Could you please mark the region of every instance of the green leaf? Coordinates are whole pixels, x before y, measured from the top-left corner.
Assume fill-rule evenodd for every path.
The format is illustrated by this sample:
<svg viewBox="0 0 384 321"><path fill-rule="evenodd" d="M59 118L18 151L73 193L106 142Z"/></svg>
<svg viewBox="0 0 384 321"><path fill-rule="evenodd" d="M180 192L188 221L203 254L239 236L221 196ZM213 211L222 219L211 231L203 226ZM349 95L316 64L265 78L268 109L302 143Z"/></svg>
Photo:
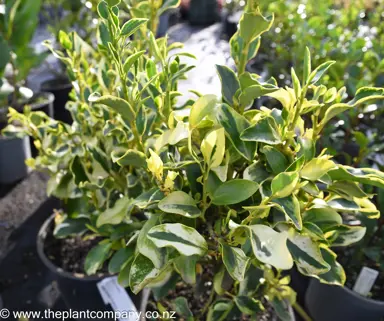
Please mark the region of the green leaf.
<svg viewBox="0 0 384 321"><path fill-rule="evenodd" d="M179 273L184 281L189 284L195 284L196 282L196 264L199 258L198 256L181 256L177 258L174 261L175 270Z"/></svg>
<svg viewBox="0 0 384 321"><path fill-rule="evenodd" d="M210 306L207 316L207 321L225 321L228 315L231 311L234 305L232 301L228 300L222 300Z"/></svg>
<svg viewBox="0 0 384 321"><path fill-rule="evenodd" d="M339 246L348 246L358 242L365 236L366 231L366 227L359 226L337 225L338 226L333 226L325 230L326 234L328 235L332 234L332 246L338 247Z"/></svg>
<svg viewBox="0 0 384 321"><path fill-rule="evenodd" d="M328 175L329 174L332 180L341 180L352 181L367 185L371 185L376 186L380 188L384 188L384 173L374 169L370 168L355 168L348 166L338 165L338 167L329 171Z"/></svg>
<svg viewBox="0 0 384 321"><path fill-rule="evenodd" d="M109 16L108 8L108 4L104 1L100 1L97 7L97 10L100 17L107 20Z"/></svg>
<svg viewBox="0 0 384 321"><path fill-rule="evenodd" d="M246 43L250 43L257 38L263 33L269 30L272 25L274 20L273 16L268 18L263 17L259 11L255 12L256 13L245 12L242 17L240 21L239 28L239 32L240 36Z"/></svg>
<svg viewBox="0 0 384 321"><path fill-rule="evenodd" d="M128 102L121 98L113 96L107 95L106 96L98 97L98 98L93 96L89 98L90 101L99 104L105 105L116 111L118 113L129 123L131 123L135 118L135 113L131 106L130 106Z"/></svg>
<svg viewBox="0 0 384 321"><path fill-rule="evenodd" d="M300 212L300 204L296 196L295 195L291 195L283 198L274 199L272 203L277 204L277 208L282 212L287 215L294 224L298 230L302 230L302 220Z"/></svg>
<svg viewBox="0 0 384 321"><path fill-rule="evenodd" d="M320 247L321 253L321 254L324 259L330 267L330 269L327 273L320 274L317 276L321 283L324 283L334 285L344 285L344 284L346 280L346 275L342 266L336 260L336 254L329 249L327 248L322 247L321 249Z"/></svg>
<svg viewBox="0 0 384 321"><path fill-rule="evenodd" d="M251 225L249 227L251 243L254 254L258 260L266 264L269 264L278 269L288 270L292 268L293 264L292 256L288 250L287 245L287 235L285 232L281 233L277 232L268 226L264 225Z"/></svg>
<svg viewBox="0 0 384 321"><path fill-rule="evenodd" d="M132 264L132 262L131 260L124 264L119 274L118 275L118 282L122 287L126 288L130 286L129 280L130 276L130 272Z"/></svg>
<svg viewBox="0 0 384 321"><path fill-rule="evenodd" d="M244 281L245 272L249 261L249 259L240 248L232 247L228 245L221 241L222 255L222 259L225 266L228 272L234 280L239 281Z"/></svg>
<svg viewBox="0 0 384 321"><path fill-rule="evenodd" d="M287 244L289 250L296 264L298 269L301 273L305 275L310 276L321 274L329 271L330 267L324 260L321 254L319 247L310 237L296 234L289 237Z"/></svg>
<svg viewBox="0 0 384 321"><path fill-rule="evenodd" d="M325 155L317 158L315 158L309 161L303 168L300 173L300 176L311 181L315 181L321 178L322 176L326 174L332 169L336 167L336 165L333 161L329 159L329 156Z"/></svg>
<svg viewBox="0 0 384 321"><path fill-rule="evenodd" d="M229 139L236 150L245 158L250 161L253 160L256 149L256 142L246 142L240 139L240 135L244 130L250 126L250 124L245 117L239 114L232 108L225 104L223 104L218 110L216 116L218 121L225 130Z"/></svg>
<svg viewBox="0 0 384 321"><path fill-rule="evenodd" d="M133 260L134 256L134 248L132 247L127 247L119 249L115 254L114 254L109 262L108 267L108 271L110 274L114 274L119 273L124 266L130 261Z"/></svg>
<svg viewBox="0 0 384 321"><path fill-rule="evenodd" d="M152 241L148 236L148 232L150 231L152 227L156 226L158 223L158 215L151 215L144 225L140 231L137 241L137 251L151 260L154 266L159 269L164 265L165 261L166 254L164 249L159 249Z"/></svg>
<svg viewBox="0 0 384 321"><path fill-rule="evenodd" d="M244 170L243 177L245 179L260 183L264 181L270 177L270 174L267 172L265 167L261 160L256 162L249 166Z"/></svg>
<svg viewBox="0 0 384 321"><path fill-rule="evenodd" d="M270 117L267 117L262 119L241 133L241 139L245 141L254 141L274 145L282 143L280 134L276 123L274 119Z"/></svg>
<svg viewBox="0 0 384 321"><path fill-rule="evenodd" d="M208 249L207 244L204 238L193 228L184 225L182 224L177 223L173 224L164 224L153 227L148 233L148 237L154 242L156 246L160 248L167 247L172 247L177 250L181 254L187 256L197 255L202 256L206 253Z"/></svg>
<svg viewBox="0 0 384 321"><path fill-rule="evenodd" d="M272 194L274 198L283 198L288 196L292 194L294 190L295 190L300 178L298 173L294 172L283 172L279 174L273 179L271 184Z"/></svg>
<svg viewBox="0 0 384 321"><path fill-rule="evenodd" d="M220 65L216 65L219 76L221 81L222 89L222 94L224 99L229 105L233 105L233 98L240 87L240 84L238 79L235 73L229 68L225 66Z"/></svg>
<svg viewBox="0 0 384 321"><path fill-rule="evenodd" d="M189 120L190 128L193 128L199 125L200 122L208 115L212 113L218 101L216 96L214 95L206 95L201 97L195 102L191 108L191 110Z"/></svg>
<svg viewBox="0 0 384 321"><path fill-rule="evenodd" d="M240 105L244 108L252 104L254 100L269 93L272 93L278 90L278 87L273 86L271 85L267 86L259 85L253 85L244 89L241 93L239 97Z"/></svg>
<svg viewBox="0 0 384 321"><path fill-rule="evenodd" d="M186 217L193 218L199 217L201 215L201 211L199 209L196 205L196 201L189 195L184 192L180 191L175 191L170 194L166 197L160 201L158 205L159 209L167 213L178 214Z"/></svg>
<svg viewBox="0 0 384 321"><path fill-rule="evenodd" d="M354 197L361 198L367 197L367 193L366 195L361 188L356 183L348 181L337 181L331 184L328 188L328 190L333 192L337 194L346 199L354 200L353 199Z"/></svg>
<svg viewBox="0 0 384 321"><path fill-rule="evenodd" d="M85 262L84 269L87 275L91 275L96 274L96 272L100 269L107 258L108 258L112 244L110 243L106 243L104 244L100 244L92 248L88 254L85 260Z"/></svg>
<svg viewBox="0 0 384 321"><path fill-rule="evenodd" d="M131 204L131 200L126 196L125 197L118 199L113 207L107 209L98 216L97 221L97 227L99 227L103 225L108 224L116 225L121 223L127 214Z"/></svg>
<svg viewBox="0 0 384 321"><path fill-rule="evenodd" d="M59 239L62 238L66 238L73 235L81 235L88 230L86 226L89 222L89 220L85 218L78 218L74 219L67 217L63 220L63 221L58 224L55 225L55 228L53 233L54 237Z"/></svg>
<svg viewBox="0 0 384 321"><path fill-rule="evenodd" d="M145 255L138 254L132 264L130 271L129 280L129 284L131 289L133 293L137 294L149 283L153 280L159 275L161 271L154 266L151 260L144 256Z"/></svg>
<svg viewBox="0 0 384 321"><path fill-rule="evenodd" d="M120 4L121 0L106 0L109 6L111 7L118 6Z"/></svg>
<svg viewBox="0 0 384 321"><path fill-rule="evenodd" d="M301 91L301 87L300 82L295 71L293 67L291 69L291 74L292 82L294 87L295 95L297 98L300 97Z"/></svg>
<svg viewBox="0 0 384 321"><path fill-rule="evenodd" d="M278 174L285 171L289 165L288 158L287 160L286 156L273 146L267 146L267 145L262 148L262 153L264 153L267 159L267 161L270 166L272 170L275 174Z"/></svg>
<svg viewBox="0 0 384 321"><path fill-rule="evenodd" d="M235 179L226 182L220 185L212 195L212 202L217 205L225 205L236 204L241 202L247 199L253 195L258 190L259 186L256 182L251 181L243 179Z"/></svg>
<svg viewBox="0 0 384 321"><path fill-rule="evenodd" d="M308 78L311 73L311 55L310 51L308 47L306 47L304 59L303 74L303 84L305 84L308 82Z"/></svg>
<svg viewBox="0 0 384 321"><path fill-rule="evenodd" d="M204 157L206 164L208 164L209 168L212 168L220 166L223 160L225 151L225 135L224 128L219 128L219 129L211 131L206 135L201 145L201 151Z"/></svg>
<svg viewBox="0 0 384 321"><path fill-rule="evenodd" d="M140 27L142 25L148 22L148 19L136 18L131 18L130 20L125 23L122 27L121 31L121 35L124 36L128 37L135 33Z"/></svg>
<svg viewBox="0 0 384 321"><path fill-rule="evenodd" d="M76 185L80 185L82 182L86 182L89 181L87 174L85 171L84 167L79 156L75 156L71 164L70 168L72 173L74 177L74 182L75 180Z"/></svg>
<svg viewBox="0 0 384 321"><path fill-rule="evenodd" d="M334 210L330 208L326 207L322 208L312 208L304 212L303 215L304 222L311 222L315 224L321 228L324 229L330 226L341 224L342 224L342 219L340 215Z"/></svg>
<svg viewBox="0 0 384 321"><path fill-rule="evenodd" d="M123 68L125 73L128 73L131 68L134 64L145 52L145 50L143 50L135 53L128 57L128 58L125 62Z"/></svg>
<svg viewBox="0 0 384 321"><path fill-rule="evenodd" d="M249 315L253 315L258 313L264 310L264 308L261 302L260 301L255 299L248 296L236 296L234 300L237 306L242 313Z"/></svg>
<svg viewBox="0 0 384 321"><path fill-rule="evenodd" d="M309 75L307 83L310 84L316 84L322 77L325 73L335 62L336 61L329 61L320 65Z"/></svg>
<svg viewBox="0 0 384 321"><path fill-rule="evenodd" d="M159 16L166 11L173 8L177 8L180 4L180 0L165 0L159 10L157 14Z"/></svg>
<svg viewBox="0 0 384 321"><path fill-rule="evenodd" d="M328 108L322 120L320 125L323 126L330 120L334 117L343 112L347 110L357 106L368 101L382 99L384 99L384 88L364 87L358 90L356 94L354 99L347 103L338 103L333 105Z"/></svg>
<svg viewBox="0 0 384 321"><path fill-rule="evenodd" d="M118 164L123 167L128 166L138 167L142 167L146 168L147 167L147 163L146 161L147 159L145 154L139 151L135 150L127 150L125 154L121 155L122 154L118 151L114 151L111 153L111 157L113 162Z"/></svg>
<svg viewBox="0 0 384 321"><path fill-rule="evenodd" d="M10 59L10 49L7 43L1 34L0 35L0 77L2 77L4 70Z"/></svg>
<svg viewBox="0 0 384 321"><path fill-rule="evenodd" d="M177 297L174 301L174 306L177 313L182 317L187 318L187 320L185 321L190 321L194 320L193 318L193 314L190 309L188 303L187 299L184 297Z"/></svg>

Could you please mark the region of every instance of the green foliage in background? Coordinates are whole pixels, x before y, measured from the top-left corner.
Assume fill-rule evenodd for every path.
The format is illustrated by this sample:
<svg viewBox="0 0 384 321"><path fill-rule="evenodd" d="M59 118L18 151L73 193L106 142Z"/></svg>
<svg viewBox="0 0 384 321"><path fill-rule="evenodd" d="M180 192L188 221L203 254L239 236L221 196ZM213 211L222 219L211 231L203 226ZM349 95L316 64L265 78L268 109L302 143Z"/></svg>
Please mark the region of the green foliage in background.
<svg viewBox="0 0 384 321"><path fill-rule="evenodd" d="M364 87L358 89L352 98L345 95L346 87L327 87L321 83L333 67L334 61L314 64L308 47L302 53L301 73L291 69L292 86L280 87L274 77L264 80L258 74L246 72L246 66L256 55L260 47L260 38L273 28L274 15L267 16L262 9L269 1L249 0L239 25L239 30L230 41L231 53L237 68L237 73L225 66L216 66L222 85L222 97L195 93L197 98L182 105L178 105L178 85L192 67L183 60L194 56L182 51L182 43L169 44L166 37L157 39L151 29L158 14L150 16L150 20L138 16L122 24L119 18L119 0L109 0L98 3L99 26L97 47L86 43L74 32L60 32L59 37L63 50L58 52L50 43L46 44L65 65L75 89L73 100L68 106L75 123L69 125L50 119L42 113L26 111L23 115L10 109L10 123L4 135L32 135L40 156L27 162L31 167L51 174L47 192L67 201L67 212L59 218L54 234L59 238L77 234L101 236L103 240L89 252L84 271L94 275L107 260L110 273L119 273L119 283L136 293L151 287L160 310L169 290L174 290L177 282L188 284L198 293L208 274L211 282L206 303L198 315L192 315L186 298L179 298L173 303L180 316L189 319L223 320L228 317L240 318L241 314L257 317L268 300L282 320L290 320L288 306L295 303L295 294L283 272L295 266L302 274L317 278L324 283L344 285L345 273L332 248L352 245L362 239L366 231L364 226L348 224L345 218L361 215L370 220L377 219L380 214L363 186L384 187L384 172L370 168L355 168L335 162L325 149L318 152L317 145L326 125L342 113L384 98L384 88ZM257 110L250 107L265 96L279 108L264 106ZM151 1L154 9L173 7L178 1Z"/></svg>

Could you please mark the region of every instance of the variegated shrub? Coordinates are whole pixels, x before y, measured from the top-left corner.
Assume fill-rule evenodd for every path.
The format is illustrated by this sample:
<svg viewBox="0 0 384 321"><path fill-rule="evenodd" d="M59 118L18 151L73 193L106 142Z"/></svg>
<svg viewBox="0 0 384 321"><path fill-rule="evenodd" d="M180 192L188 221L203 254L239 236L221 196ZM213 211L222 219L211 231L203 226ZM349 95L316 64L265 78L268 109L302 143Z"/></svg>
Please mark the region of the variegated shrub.
<svg viewBox="0 0 384 321"><path fill-rule="evenodd" d="M184 298L175 300L179 315L192 320L223 320L238 313L257 315L267 299L283 320L288 320L287 303L295 303L295 293L288 287L289 279L281 274L295 265L302 274L318 278L321 282L342 285L346 276L331 247L349 246L364 237L365 228L356 224L360 214L375 220L380 214L361 186L366 184L384 188L384 173L368 168L358 169L335 163L325 150L319 152L315 147L324 126L340 113L371 101L384 98L384 88L360 88L353 100L344 101L344 89L327 88L321 84L321 79L334 62L327 62L312 69L309 51L304 52L304 74L298 76L292 68L293 88L279 88L274 78L263 80L260 76L246 71L247 62L256 55L262 34L270 29L274 17L264 17L258 8L265 0L253 0L248 3L239 25L239 30L231 40L231 53L237 67L237 74L225 66L217 66L222 85L222 98L206 94L182 106L177 106L177 81L191 68L180 61L183 54L171 55L165 39L156 40L150 32L148 39L148 51L137 51L128 45L126 38L144 21L132 19L121 29L116 22L117 0L112 5L102 1L99 10L104 31L103 39L96 56L97 66L78 67L74 64L70 70L77 75L78 90L72 111L75 121L72 127L49 120L41 121L37 114L22 116L12 112L12 118L21 120L33 135L47 134L41 141L41 155L37 160L39 165L50 170L53 177L52 190L72 191L66 198L85 197L91 210L88 228L105 238L88 256L87 271L92 274L110 257L110 272L119 274L119 281L136 293L149 286L160 301L180 280L198 289L204 273L213 272L211 289L205 307L193 317ZM266 105L258 110L250 108L255 100L267 96ZM71 52L75 46L74 38L69 37L66 48ZM272 99L280 102L282 108L267 108ZM81 49L78 56L86 66L85 53ZM54 157L57 162L52 168L50 157Z"/></svg>

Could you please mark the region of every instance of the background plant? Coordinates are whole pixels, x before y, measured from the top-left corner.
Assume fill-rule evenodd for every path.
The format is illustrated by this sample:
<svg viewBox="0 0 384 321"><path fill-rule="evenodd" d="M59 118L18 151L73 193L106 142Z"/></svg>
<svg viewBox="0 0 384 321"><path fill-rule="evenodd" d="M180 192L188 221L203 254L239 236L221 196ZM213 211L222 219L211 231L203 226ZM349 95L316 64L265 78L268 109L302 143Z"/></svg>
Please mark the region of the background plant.
<svg viewBox="0 0 384 321"><path fill-rule="evenodd" d="M20 89L24 84L26 79L32 68L38 66L46 57L46 53L37 54L30 44L38 23L38 16L41 4L40 0L34 1L20 0L16 1L8 0L4 4L4 13L0 15L0 89L0 106L4 107L8 105L8 96L12 93L12 98L10 102L10 106L18 107L19 100L23 98L31 98L31 93L24 91L20 94Z"/></svg>

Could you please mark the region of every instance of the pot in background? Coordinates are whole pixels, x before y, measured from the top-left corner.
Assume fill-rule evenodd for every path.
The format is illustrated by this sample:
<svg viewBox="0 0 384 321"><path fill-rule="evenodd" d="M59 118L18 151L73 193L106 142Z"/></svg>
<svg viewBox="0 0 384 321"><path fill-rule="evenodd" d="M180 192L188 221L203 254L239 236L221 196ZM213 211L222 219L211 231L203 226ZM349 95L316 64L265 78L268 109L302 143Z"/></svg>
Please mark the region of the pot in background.
<svg viewBox="0 0 384 321"><path fill-rule="evenodd" d="M328 285L320 283L317 279L312 279L308 288L305 299L307 310L314 320L315 321L381 321L384 316L384 302L379 301L367 298L345 287Z"/></svg>
<svg viewBox="0 0 384 321"><path fill-rule="evenodd" d="M54 104L54 113L55 119L70 124L72 123L72 118L70 113L65 107L69 99L69 95L72 89L72 85L68 79L62 78L54 78L43 82L41 85L41 90L45 92L49 92L53 94L55 99Z"/></svg>
<svg viewBox="0 0 384 321"><path fill-rule="evenodd" d="M37 251L40 258L43 263L52 274L53 274L64 302L68 308L77 311L108 311L111 309L106 305L105 305L96 284L110 275L101 275L91 276L79 275L65 271L61 268L55 265L46 255L44 251L44 244L51 227L54 222L54 214L48 218L42 226L38 234L37 241ZM141 296L135 295L126 289L130 297L137 308L139 312L141 305ZM88 319L79 319L84 321L88 321Z"/></svg>
<svg viewBox="0 0 384 321"><path fill-rule="evenodd" d="M0 184L9 185L13 184L21 180L27 176L30 171L28 167L25 163L26 159L31 157L30 141L28 136L21 139L17 138L7 138L0 135Z"/></svg>

